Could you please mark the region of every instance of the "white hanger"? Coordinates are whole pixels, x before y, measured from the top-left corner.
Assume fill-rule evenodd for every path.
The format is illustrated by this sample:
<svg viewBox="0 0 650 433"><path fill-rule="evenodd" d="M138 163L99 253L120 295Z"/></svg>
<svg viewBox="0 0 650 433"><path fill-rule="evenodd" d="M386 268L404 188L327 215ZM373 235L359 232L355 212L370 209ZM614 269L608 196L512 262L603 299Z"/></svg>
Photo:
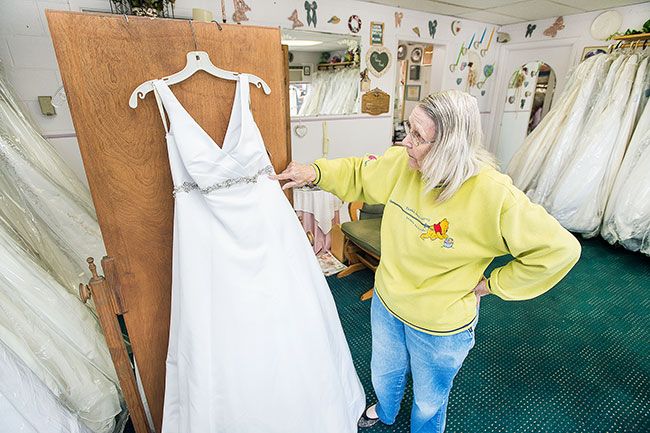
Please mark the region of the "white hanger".
<svg viewBox="0 0 650 433"><path fill-rule="evenodd" d="M204 71L218 78L229 80L237 80L240 73L224 70L217 67L212 63L207 52L201 51L191 51L187 53L187 62L184 68L180 71L171 75L162 78L167 84L172 85L183 81L191 76L198 71ZM152 83L156 80L149 80L139 85L132 93L129 100L129 107L137 109L138 99L144 99L149 92L153 90ZM268 95L271 91L270 87L260 78L251 74L246 74L249 78L249 82L256 85L258 88L262 87L265 94Z"/></svg>

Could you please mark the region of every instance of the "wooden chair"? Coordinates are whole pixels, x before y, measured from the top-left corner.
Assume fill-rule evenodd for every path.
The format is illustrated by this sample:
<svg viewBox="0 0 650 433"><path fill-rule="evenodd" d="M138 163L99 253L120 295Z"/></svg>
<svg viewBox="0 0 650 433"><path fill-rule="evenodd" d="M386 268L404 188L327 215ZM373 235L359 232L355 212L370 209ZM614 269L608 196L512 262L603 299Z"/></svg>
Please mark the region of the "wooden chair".
<svg viewBox="0 0 650 433"><path fill-rule="evenodd" d="M348 268L338 274L338 278L342 278L362 269L368 268L375 272L379 263L381 250L380 239L381 222L383 214L383 205L369 205L362 202L354 202L349 205L350 217L351 221L341 224L341 230L345 236L344 245L344 249L345 257L348 262ZM361 296L362 301L370 299L374 293L372 288Z"/></svg>

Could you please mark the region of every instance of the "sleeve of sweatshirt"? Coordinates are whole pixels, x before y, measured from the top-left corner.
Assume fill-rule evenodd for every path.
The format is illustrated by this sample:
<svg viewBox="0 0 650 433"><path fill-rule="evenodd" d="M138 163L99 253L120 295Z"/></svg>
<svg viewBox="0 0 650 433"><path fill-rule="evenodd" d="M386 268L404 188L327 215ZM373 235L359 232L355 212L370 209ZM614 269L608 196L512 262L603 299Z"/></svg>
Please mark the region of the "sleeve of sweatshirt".
<svg viewBox="0 0 650 433"><path fill-rule="evenodd" d="M385 204L389 197L400 175L408 163L405 149L399 145L390 148L381 156L366 155L364 158L356 157L327 160L323 159L316 160L313 165L316 170L317 176L315 183L322 189L330 192L345 201L363 201L369 204Z"/></svg>
<svg viewBox="0 0 650 433"><path fill-rule="evenodd" d="M488 280L490 291L505 300L522 300L534 298L548 291L562 279L578 261L581 251L581 246L575 237L561 226L544 208L531 202L522 192L516 190L514 204L501 213L500 226L501 234L509 252L515 258L511 262L493 271Z"/></svg>

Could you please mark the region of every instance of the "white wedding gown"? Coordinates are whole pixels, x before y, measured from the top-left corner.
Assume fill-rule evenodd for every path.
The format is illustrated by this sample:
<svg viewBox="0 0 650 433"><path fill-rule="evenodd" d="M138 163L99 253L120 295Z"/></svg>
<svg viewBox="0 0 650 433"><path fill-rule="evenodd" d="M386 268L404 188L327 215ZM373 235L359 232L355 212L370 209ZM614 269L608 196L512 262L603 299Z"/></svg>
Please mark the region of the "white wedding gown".
<svg viewBox="0 0 650 433"><path fill-rule="evenodd" d="M163 117L166 110L170 124L167 141L175 193L172 300L162 433L353 433L365 404L365 396L355 370L332 296L298 219L277 182L268 178L273 169L249 107L249 83L247 74L240 74L230 120L221 149L181 105L163 80L154 81L156 98Z"/></svg>
<svg viewBox="0 0 650 433"><path fill-rule="evenodd" d="M38 265L34 258L21 244L17 235L0 222L0 340L35 374L54 395L92 431L98 433L110 433L114 430L117 415L123 411L117 376L101 330L94 315L73 295L68 292L43 269Z"/></svg>
<svg viewBox="0 0 650 433"><path fill-rule="evenodd" d="M40 265L56 278L70 293L77 294L79 283L89 280L86 258L92 255L98 263L105 253L101 235L89 193L50 145L35 129L21 111L17 101L0 72L0 216L17 234L38 260Z"/></svg>
<svg viewBox="0 0 650 433"><path fill-rule="evenodd" d="M75 414L71 412L20 359L0 340L0 432L7 433L94 433Z"/></svg>
<svg viewBox="0 0 650 433"><path fill-rule="evenodd" d="M512 158L507 169L507 172L517 187L525 192L534 187L538 174L543 167L547 157L555 143L559 134L564 126L567 113L571 111L579 92L581 83L590 75L593 66L596 62L596 55L579 64L569 77L563 91L555 100L553 107L534 130L529 134Z"/></svg>
<svg viewBox="0 0 650 433"><path fill-rule="evenodd" d="M610 62L607 56L593 56L593 60L588 59L583 66L579 67L574 77L580 85L576 85L571 91L571 97L566 99L564 109L560 115L563 119L561 127L553 129L554 138L547 137L548 142L546 144L549 148L547 156L537 175L529 185L526 193L532 201L544 206L547 198L564 167L571 162L577 145L579 141L590 110L598 93ZM566 101L571 101L571 107L567 106Z"/></svg>
<svg viewBox="0 0 650 433"><path fill-rule="evenodd" d="M572 162L561 175L549 199L547 209L564 227L571 231L592 235L599 231L603 212L613 179L612 172L616 174L630 135L630 122L626 121L630 114L625 112L629 102L634 105L633 117L635 117L639 101L640 91L632 103L630 94L638 68L638 56L633 55L626 58L618 70L609 94L603 92L592 113L593 122L587 122L592 126L584 131Z"/></svg>

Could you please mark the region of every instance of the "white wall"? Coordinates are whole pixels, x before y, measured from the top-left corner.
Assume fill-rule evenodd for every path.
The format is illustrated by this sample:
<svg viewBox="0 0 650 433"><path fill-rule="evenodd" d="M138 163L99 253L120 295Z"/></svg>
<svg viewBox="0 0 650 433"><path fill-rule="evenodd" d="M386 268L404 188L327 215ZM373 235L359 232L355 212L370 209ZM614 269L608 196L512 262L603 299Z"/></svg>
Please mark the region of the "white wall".
<svg viewBox="0 0 650 433"><path fill-rule="evenodd" d="M37 101L38 95L53 95L62 84L44 14L44 9L109 11L109 0L1 0L0 5L0 58L19 96L45 136L64 136L49 139L78 173L82 173L76 145L72 123L67 107L57 108L57 115L49 118L40 114ZM381 77L371 76L373 88L377 87L393 96L396 70L395 57L399 39L442 45L445 49L445 58L437 65L442 72L442 88L464 88L455 82L460 73L451 74L447 65L454 62L461 43L468 43L472 33L477 32L477 39L486 26L488 35L493 26L462 19L463 30L455 37L450 30L454 18L352 0L319 0L317 9L318 19L317 31L345 34L351 34L347 24L349 15L357 14L363 22L361 30L362 68L365 68L365 58L369 44L369 25L371 21L384 22L384 46L391 51L393 58L389 70ZM331 138L331 156L360 155L367 152L380 153L389 146L392 135L392 100L390 113L380 116L359 115L345 119L328 119L328 127ZM247 13L250 20L246 24L292 27L288 17L295 8L305 26L300 30L314 30L307 26L306 14L303 0L245 0L252 10ZM303 139L293 135L296 159L320 156L322 144L322 120L306 120L314 126ZM190 18L192 8L197 7L212 10L217 20L221 18L219 2L212 0L176 0L176 18ZM492 92L489 81L480 106L491 107ZM435 40L428 35L428 20L438 20ZM489 132L492 118L489 108L483 112L484 130ZM496 56L498 45L493 42L485 61L493 62ZM398 11L403 13L402 25L396 28L394 13ZM233 3L226 0L227 19L231 22ZM327 22L334 14L341 19L339 25ZM419 26L421 37L417 36L412 29Z"/></svg>

